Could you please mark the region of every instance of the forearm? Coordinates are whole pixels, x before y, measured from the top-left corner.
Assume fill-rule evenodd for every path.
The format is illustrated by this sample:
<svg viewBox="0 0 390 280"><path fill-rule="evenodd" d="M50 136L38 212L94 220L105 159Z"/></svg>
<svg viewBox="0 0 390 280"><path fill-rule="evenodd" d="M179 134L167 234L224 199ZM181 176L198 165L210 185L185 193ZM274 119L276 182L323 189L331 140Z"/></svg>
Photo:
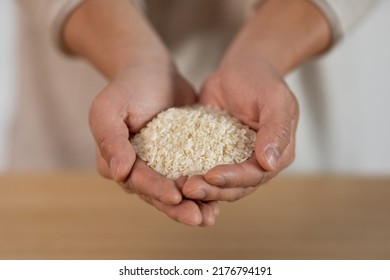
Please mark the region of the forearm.
<svg viewBox="0 0 390 280"><path fill-rule="evenodd" d="M107 78L111 79L125 68L132 64L136 63L143 60L167 62L169 56L167 51L146 21L133 4L126 0L87 0L76 9L66 22L63 31L63 38L66 45L70 51L87 59L99 69Z"/></svg>
<svg viewBox="0 0 390 280"><path fill-rule="evenodd" d="M240 32L226 56L230 60L230 58L248 56L253 58L253 56L271 65L281 73L284 74L311 57L324 51L331 45L331 30L325 17L317 8L317 7L308 1L302 0L264 0L257 8L254 14Z"/></svg>

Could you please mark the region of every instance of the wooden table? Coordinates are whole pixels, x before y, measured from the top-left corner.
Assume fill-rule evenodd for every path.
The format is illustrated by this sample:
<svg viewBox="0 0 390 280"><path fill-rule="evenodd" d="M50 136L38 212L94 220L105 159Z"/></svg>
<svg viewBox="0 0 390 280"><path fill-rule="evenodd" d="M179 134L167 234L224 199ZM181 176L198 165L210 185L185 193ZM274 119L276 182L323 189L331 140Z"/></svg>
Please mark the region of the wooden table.
<svg viewBox="0 0 390 280"><path fill-rule="evenodd" d="M390 259L390 178L291 176L280 176L247 198L235 203L223 203L221 214L215 226L210 228L189 227L175 223L136 197L127 194L114 184L92 173L61 174L9 174L0 176L0 259Z"/></svg>

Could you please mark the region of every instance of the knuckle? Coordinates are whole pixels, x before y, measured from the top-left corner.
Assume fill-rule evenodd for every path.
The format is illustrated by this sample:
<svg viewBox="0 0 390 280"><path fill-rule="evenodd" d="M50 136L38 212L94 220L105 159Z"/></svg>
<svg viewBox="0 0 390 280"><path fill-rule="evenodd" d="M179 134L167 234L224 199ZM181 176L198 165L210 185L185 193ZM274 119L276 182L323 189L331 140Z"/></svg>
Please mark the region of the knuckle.
<svg viewBox="0 0 390 280"><path fill-rule="evenodd" d="M286 156L286 162L285 167L286 167L292 164L296 157L296 154L295 149L293 146L292 148L288 150L288 152Z"/></svg>
<svg viewBox="0 0 390 280"><path fill-rule="evenodd" d="M275 93L269 96L273 101L270 102L275 102L276 99L276 104L278 104L279 108L283 108L284 113L288 115L289 120L297 118L299 114L299 110L298 99L288 87L285 83L281 83L277 85L276 85L274 90L273 93Z"/></svg>
<svg viewBox="0 0 390 280"><path fill-rule="evenodd" d="M282 149L283 150L289 143L292 135L291 126L290 122L284 119L280 119L277 123L272 130L272 134L271 138L273 143L275 143L277 147Z"/></svg>
<svg viewBox="0 0 390 280"><path fill-rule="evenodd" d="M243 176L241 176L239 175L244 173L240 173L240 174L230 178L229 176L224 177L226 178L226 186L231 187L239 187L245 184Z"/></svg>
<svg viewBox="0 0 390 280"><path fill-rule="evenodd" d="M94 126L93 125L95 122L96 117L100 115L99 114L101 111L102 103L102 99L100 94L94 98L90 107L89 112L89 120L90 126Z"/></svg>
<svg viewBox="0 0 390 280"><path fill-rule="evenodd" d="M246 192L245 188L241 188L237 190L235 190L235 192L228 196L226 200L226 201L230 202L234 202L241 199L246 196Z"/></svg>

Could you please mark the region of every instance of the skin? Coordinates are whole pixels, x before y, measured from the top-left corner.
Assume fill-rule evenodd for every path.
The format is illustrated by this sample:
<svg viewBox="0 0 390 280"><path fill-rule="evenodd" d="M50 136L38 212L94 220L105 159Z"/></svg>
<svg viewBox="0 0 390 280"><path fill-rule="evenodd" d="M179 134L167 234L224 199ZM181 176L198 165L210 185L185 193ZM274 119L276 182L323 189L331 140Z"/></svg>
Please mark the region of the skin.
<svg viewBox="0 0 390 280"><path fill-rule="evenodd" d="M257 132L255 144L255 156L247 161L239 164L231 165L220 165L208 171L203 177L197 176L185 184L183 188L183 194L187 197L194 199L235 201L251 193L259 186L272 178L285 168L291 164L295 156L295 138L299 113L297 100L285 82L284 77L288 72L308 59L328 49L331 44L331 32L325 18L317 8L308 1L284 0L264 1L260 4L252 17L241 30L224 56L218 68L206 81L201 91L200 102L221 108L238 118Z"/></svg>
<svg viewBox="0 0 390 280"><path fill-rule="evenodd" d="M201 91L200 102L224 109L257 131L254 157L241 164L216 166L203 176L183 177L175 181L167 179L151 169L135 155L134 149L128 139L132 134L136 133L159 112L170 107L191 104L197 101L193 88L180 74L171 59L168 51L141 13L128 0L89 0L80 5L68 19L63 30L63 40L69 51L85 58L107 77L108 86L96 96L90 110L90 126L97 145L97 170L105 177L115 180L128 192L135 194L174 220L188 225L209 226L214 224L219 212L218 201L235 201L251 193L260 185L273 177L294 160L295 136L298 118L298 103L282 78L287 72L315 55L327 49L331 43L331 34L325 18L311 3L303 0L264 0L235 38L216 71L207 79Z"/></svg>
<svg viewBox="0 0 390 280"><path fill-rule="evenodd" d="M96 96L90 110L90 126L97 145L97 170L106 178L114 179L128 192L137 194L140 198L149 203L173 219L184 224L205 226L213 224L219 212L218 203L213 201L201 203L184 198L180 190L184 180L170 181L148 167L144 162L137 158L129 139L130 135L136 133L159 112L170 107L191 104L196 101L195 92L188 82L178 72L166 49L144 18L129 1L93 0L83 2L71 16L65 25L63 35L65 43L70 51L85 58L107 77L109 82L106 88Z"/></svg>

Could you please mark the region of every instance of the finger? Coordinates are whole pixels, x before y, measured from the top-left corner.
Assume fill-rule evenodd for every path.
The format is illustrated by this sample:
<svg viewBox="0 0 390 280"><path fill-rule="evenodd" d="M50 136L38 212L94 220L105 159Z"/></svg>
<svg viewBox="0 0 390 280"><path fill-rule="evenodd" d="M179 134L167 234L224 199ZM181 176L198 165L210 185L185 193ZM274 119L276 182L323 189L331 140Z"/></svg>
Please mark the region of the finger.
<svg viewBox="0 0 390 280"><path fill-rule="evenodd" d="M208 94L202 93L199 97L199 103L205 106L209 106L217 108L222 109L222 108L219 103L212 94Z"/></svg>
<svg viewBox="0 0 390 280"><path fill-rule="evenodd" d="M185 183L188 179L188 176L180 176L179 178L175 180L176 185L179 189L180 190L182 189Z"/></svg>
<svg viewBox="0 0 390 280"><path fill-rule="evenodd" d="M206 80L201 89L199 97L199 101L202 105L215 107L220 109L225 108L223 100L217 97L220 96L216 94L216 93L221 91L219 83L215 77L218 77L213 75Z"/></svg>
<svg viewBox="0 0 390 280"><path fill-rule="evenodd" d="M135 160L136 156L135 152L129 140L129 133L128 128L124 121L125 116L121 116L119 112L123 104L116 104L115 101L111 101L104 97L104 95L96 98L91 107L89 118L90 126L99 150L101 156L103 157L110 169L112 178L117 182L124 181L127 177Z"/></svg>
<svg viewBox="0 0 390 280"><path fill-rule="evenodd" d="M219 214L219 207L218 202L214 201L206 202L198 201L197 203L202 214L203 219L200 225L205 227L214 225L215 223L216 216L220 215Z"/></svg>
<svg viewBox="0 0 390 280"><path fill-rule="evenodd" d="M159 201L154 200L147 196L139 195L140 198L168 216L170 218L180 223L193 226L202 225L204 220L203 215L201 208L196 202L189 200L183 200L180 204L176 205L171 205L165 204ZM208 213L209 216L212 214L214 217L219 214L219 210L217 202L210 202L209 207L213 213ZM204 221L211 225L212 221L210 220L213 218L207 217L207 221Z"/></svg>
<svg viewBox="0 0 390 280"><path fill-rule="evenodd" d="M198 205L194 201L188 200L183 200L180 204L176 205L168 205L163 203L159 201L153 200L152 203L156 208L167 215L167 216L176 221L187 225L196 226L201 225L203 220L202 213Z"/></svg>
<svg viewBox="0 0 390 280"><path fill-rule="evenodd" d="M249 194L254 191L255 187L246 187L228 188L224 188L216 186L209 184L199 174L194 176L190 177L184 185L182 191L183 195L187 198L195 200L208 201L227 201L232 202L241 199Z"/></svg>
<svg viewBox="0 0 390 280"><path fill-rule="evenodd" d="M180 204L176 205L171 205L165 204L159 201L154 200L147 196L139 195L140 198L149 204L155 207L156 209L165 214L170 218L180 223L193 226L200 225L202 221L202 215L199 208L194 201L187 200L183 200Z"/></svg>
<svg viewBox="0 0 390 280"><path fill-rule="evenodd" d="M266 170L271 171L275 170L276 171L280 170L279 161L283 153L293 137L294 137L295 130L292 124L298 118L298 109L296 101L292 94L288 93L276 97L277 99L267 103L271 105L268 105L261 110L261 114L259 118L259 129L256 136L255 145L255 150L256 158L261 167Z"/></svg>
<svg viewBox="0 0 390 280"><path fill-rule="evenodd" d="M252 157L246 161L236 164L219 165L209 170L204 176L205 181L211 185L213 185L225 188L244 187L249 187L251 186L256 187L265 183L277 174L279 171L264 171L259 165L255 157ZM295 139L293 136L291 141L288 145L280 160L280 167L283 168L287 167L291 163L295 156Z"/></svg>
<svg viewBox="0 0 390 280"><path fill-rule="evenodd" d="M243 187L249 187L256 186L260 184L264 178L267 172L260 167L255 157L254 156L249 159L243 162L236 164L227 164L219 165L213 168L206 172L204 178L209 184L226 188Z"/></svg>
<svg viewBox="0 0 390 280"><path fill-rule="evenodd" d="M220 209L218 201L208 201L207 204L210 205L213 211L214 216L216 216L220 215Z"/></svg>
<svg viewBox="0 0 390 280"><path fill-rule="evenodd" d="M292 163L295 158L295 136L293 136L290 142L286 148L282 156L279 161L280 170L281 169L283 169L287 167ZM273 173L275 173L274 171ZM293 125L294 127L294 124Z"/></svg>
<svg viewBox="0 0 390 280"><path fill-rule="evenodd" d="M166 178L157 172L148 167L144 161L137 159L135 162L130 174L128 181L126 182L126 186L134 190L137 194L146 196L151 198L156 201L159 201L165 204L174 205L178 204L182 201L182 197L179 189L175 181Z"/></svg>

